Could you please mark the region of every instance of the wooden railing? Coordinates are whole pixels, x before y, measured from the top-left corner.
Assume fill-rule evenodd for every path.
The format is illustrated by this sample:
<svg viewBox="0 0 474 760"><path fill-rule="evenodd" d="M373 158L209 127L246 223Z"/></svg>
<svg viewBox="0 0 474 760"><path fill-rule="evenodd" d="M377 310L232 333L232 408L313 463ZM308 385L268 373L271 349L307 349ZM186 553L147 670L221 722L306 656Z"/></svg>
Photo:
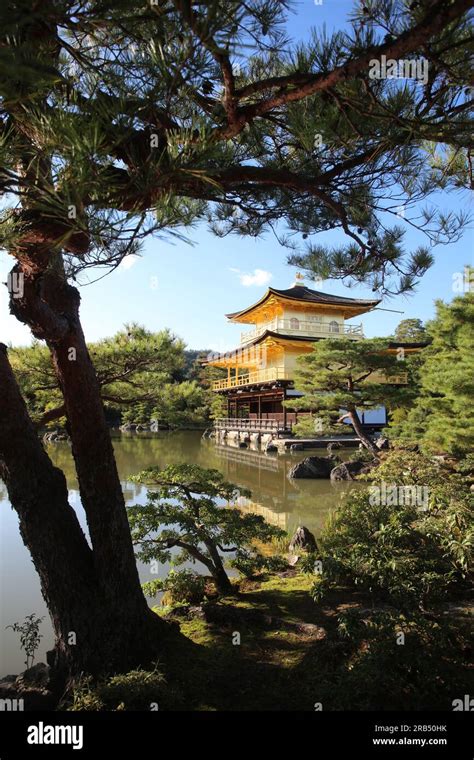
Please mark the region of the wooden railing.
<svg viewBox="0 0 474 760"><path fill-rule="evenodd" d="M227 389L277 380L282 379L289 379L287 374L283 368L269 368L267 369L254 371L241 376L228 378L214 382L212 387L214 391Z"/></svg>
<svg viewBox="0 0 474 760"><path fill-rule="evenodd" d="M255 371L236 377L235 376L217 381L213 383L212 389L216 391L241 387L256 384L284 379L288 380L292 379L286 371L282 368L267 368L269 369ZM365 382L400 385L404 385L408 384L408 372L402 372L395 375L388 376L380 372L371 374Z"/></svg>
<svg viewBox="0 0 474 760"><path fill-rule="evenodd" d="M260 325L253 330L241 333L241 344L245 344L262 334L267 330L271 331L310 337L328 336L333 337L339 336L356 340L364 338L363 328L362 324L355 325L322 323L290 319L275 319L271 321Z"/></svg>
<svg viewBox="0 0 474 760"><path fill-rule="evenodd" d="M239 418L219 418L215 420L214 425L216 429L234 430L250 432L277 432L291 429L291 423L284 425L282 421L274 419L261 419Z"/></svg>

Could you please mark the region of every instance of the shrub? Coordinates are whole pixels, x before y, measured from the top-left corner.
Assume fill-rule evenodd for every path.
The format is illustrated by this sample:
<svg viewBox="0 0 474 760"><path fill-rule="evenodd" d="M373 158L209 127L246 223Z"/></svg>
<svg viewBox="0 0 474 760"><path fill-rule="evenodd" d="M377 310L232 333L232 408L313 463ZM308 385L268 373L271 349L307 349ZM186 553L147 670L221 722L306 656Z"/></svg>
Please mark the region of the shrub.
<svg viewBox="0 0 474 760"><path fill-rule="evenodd" d="M313 574L315 571L315 566L318 559L317 553L312 552L305 553L300 557L299 564L299 568L303 574Z"/></svg>
<svg viewBox="0 0 474 760"><path fill-rule="evenodd" d="M166 579L158 579L143 584L142 587L146 596L152 597L161 592L165 592L161 603L164 605L174 605L182 603L189 604L199 604L202 600L204 596L206 581L205 577L189 570L184 569L182 570L170 570Z"/></svg>
<svg viewBox="0 0 474 760"><path fill-rule="evenodd" d="M274 573L281 572L288 569L288 562L284 557L277 555L264 556L254 552L246 550L241 550L235 554L237 555L228 563L234 568L245 578L251 578L261 572L266 571Z"/></svg>
<svg viewBox="0 0 474 760"><path fill-rule="evenodd" d="M20 647L25 653L26 657L25 664L27 669L31 667L34 663L36 651L39 647L42 634L39 633L39 629L44 617L38 617L35 612L26 617L23 623L16 622L6 627L6 629L11 628L14 632L19 633L20 639Z"/></svg>
<svg viewBox="0 0 474 760"><path fill-rule="evenodd" d="M321 538L323 577L324 583L316 582L312 594L316 600L331 586L341 583L369 592L376 597L389 600L403 607L424 606L445 596L449 589L466 581L472 569L473 530L472 525L472 498L462 478L445 467L416 452L396 451L387 455L380 466L370 474L374 484L369 490L352 494L331 519ZM414 486L422 484L426 500L422 503L404 503L400 486ZM384 483L386 495L395 486L399 497L395 505L387 498L376 498L376 487L383 496Z"/></svg>
<svg viewBox="0 0 474 760"><path fill-rule="evenodd" d="M251 578L264 569L265 565L265 559L263 556L252 553L246 550L242 550L237 552L235 557L228 563L241 574L240 575L246 578Z"/></svg>
<svg viewBox="0 0 474 760"><path fill-rule="evenodd" d="M388 710L452 709L452 696L463 695L468 687L470 676L465 656L468 651L467 633L455 628L450 622L430 619L413 610L408 616L393 610L364 611L350 610L338 616L338 636L341 643L333 645L333 656L328 652L328 669L321 697L329 709L346 710L376 710L382 705Z"/></svg>

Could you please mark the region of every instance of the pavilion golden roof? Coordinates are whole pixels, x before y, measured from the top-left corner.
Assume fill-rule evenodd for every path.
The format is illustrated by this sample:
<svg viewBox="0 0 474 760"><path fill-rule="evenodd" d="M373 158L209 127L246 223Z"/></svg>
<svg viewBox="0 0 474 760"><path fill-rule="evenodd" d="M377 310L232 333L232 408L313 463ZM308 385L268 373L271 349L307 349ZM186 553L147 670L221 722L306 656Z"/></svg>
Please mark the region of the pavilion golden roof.
<svg viewBox="0 0 474 760"><path fill-rule="evenodd" d="M250 306L238 311L226 315L228 319L234 322L251 322L255 312L259 310L267 304L278 302L301 307L312 308L325 307L329 310L336 310L346 316L357 316L373 309L380 303L382 299L356 299L333 295L313 290L303 285L295 284L292 288L286 289L269 288L259 301Z"/></svg>

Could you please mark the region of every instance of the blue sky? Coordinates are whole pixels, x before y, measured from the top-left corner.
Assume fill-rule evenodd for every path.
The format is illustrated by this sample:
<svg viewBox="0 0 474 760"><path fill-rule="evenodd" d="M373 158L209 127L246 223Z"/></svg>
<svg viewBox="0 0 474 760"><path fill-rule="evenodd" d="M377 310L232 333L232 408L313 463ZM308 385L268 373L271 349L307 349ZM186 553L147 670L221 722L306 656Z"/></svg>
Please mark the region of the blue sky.
<svg viewBox="0 0 474 760"><path fill-rule="evenodd" d="M185 340L189 347L226 350L238 344L241 326L228 324L223 314L240 309L258 300L269 284L277 288L287 288L294 282L296 269L285 264L288 254L270 233L258 240L237 237L215 238L204 226L189 233L194 245L153 240L148 241L140 258L127 260L121 268L104 279L81 289L82 304L81 315L85 333L88 341L114 334L126 321L135 321L154 331L167 327ZM425 320L434 316L433 300L439 298L449 302L454 296L453 279L468 264L474 264L474 231L468 229L459 243L435 249L436 263L422 280L414 296L388 299L380 306L405 312L401 314L376 311L355 320L363 322L367 336L390 334L402 318L417 317ZM327 24L328 32L340 26L353 4L345 0L324 0L321 6L310 0L303 0L298 5L298 13L290 18L289 30L294 39L306 38L311 26ZM0 288L0 341L27 345L30 341L30 332L8 313L6 288ZM372 292L361 287L347 289L340 282L329 281L316 285L307 279L308 286L327 292L354 297L374 298ZM467 208L467 193L438 196L443 210ZM5 282L13 261L0 250L0 282ZM422 235L410 231L406 239L408 247L427 243ZM313 239L317 242L328 242L329 237L322 234Z"/></svg>

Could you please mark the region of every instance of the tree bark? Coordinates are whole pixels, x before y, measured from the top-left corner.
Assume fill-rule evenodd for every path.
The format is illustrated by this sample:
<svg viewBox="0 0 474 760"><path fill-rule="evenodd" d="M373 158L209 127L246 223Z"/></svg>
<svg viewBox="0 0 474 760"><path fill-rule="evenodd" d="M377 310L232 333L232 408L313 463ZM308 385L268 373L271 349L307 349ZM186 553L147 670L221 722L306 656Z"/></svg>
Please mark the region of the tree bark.
<svg viewBox="0 0 474 760"><path fill-rule="evenodd" d="M79 319L79 294L63 278L50 271L42 274L27 272L18 265L24 277L24 297L10 299L11 311L29 326L36 337L46 340L52 354L54 366L63 395L82 502L86 514L92 549L86 544L90 575L84 577L84 557L79 558L69 543L77 539L63 519L54 520L60 510L74 514L67 502L67 491L63 475L53 467L37 439L19 391L10 391L17 408L24 407L17 420L16 447L5 432L0 457L6 463L5 478L13 506L22 516L22 536L35 560L57 637L55 666L90 672L122 670L148 661L159 651L160 637L169 627L148 609L139 581L124 501L94 368L89 356ZM28 454L37 467L32 481L28 476L28 457L22 457L23 466L13 466L12 462L24 436L29 440ZM56 513L49 512L50 481L55 483ZM56 544L65 549L58 565L48 560L48 555L57 553ZM77 645L68 646L67 634L76 633ZM63 594L58 587L58 575L67 579ZM6 415L2 427L10 429L15 423L15 416L6 426ZM36 480L46 484L41 492L35 484ZM23 505L29 491L29 506L26 510ZM34 509L37 499L42 501L41 508ZM9 386L15 382L10 369ZM51 592L62 598L53 601ZM44 528L37 532L39 520Z"/></svg>
<svg viewBox="0 0 474 760"><path fill-rule="evenodd" d="M85 537L74 511L68 503L68 492L64 474L52 464L39 440L18 388L8 360L6 347L0 343L0 475L6 484L12 505L19 517L21 536L31 555L40 579L41 589L50 613L56 640L54 651L49 659L56 676L64 677L83 671L96 674L148 663L158 653L161 631L168 627L147 608L144 598L140 616L127 600L127 590L123 589L125 602L117 609L112 606L97 576L94 554Z"/></svg>
<svg viewBox="0 0 474 760"><path fill-rule="evenodd" d="M356 409L348 409L348 416L350 420L356 434L363 446L374 454L379 453L376 447L370 439L365 433L359 419Z"/></svg>
<svg viewBox="0 0 474 760"><path fill-rule="evenodd" d="M218 551L214 544L210 541L204 539L204 543L211 559L213 567L211 572L217 587L218 592L225 596L233 593L233 588L229 578L225 570L222 560Z"/></svg>
<svg viewBox="0 0 474 760"><path fill-rule="evenodd" d="M203 564L209 571L216 585L218 592L223 595L228 595L233 593L233 588L229 578L226 572L221 558L217 549L211 541L202 536L202 540L205 545L209 555L207 556L195 546L179 539L170 539L166 541L165 545L169 548L177 546L186 550L195 559Z"/></svg>
<svg viewBox="0 0 474 760"><path fill-rule="evenodd" d="M88 615L88 602L94 593L94 570L92 553L73 510L69 505L67 487L63 473L53 466L38 439L19 391L8 360L6 346L0 344L0 475L6 484L11 502L19 517L21 536L31 555L40 579L42 592L50 612L57 639L58 650L68 659L68 650L65 644L69 632L74 631L80 638L82 634L81 618Z"/></svg>

